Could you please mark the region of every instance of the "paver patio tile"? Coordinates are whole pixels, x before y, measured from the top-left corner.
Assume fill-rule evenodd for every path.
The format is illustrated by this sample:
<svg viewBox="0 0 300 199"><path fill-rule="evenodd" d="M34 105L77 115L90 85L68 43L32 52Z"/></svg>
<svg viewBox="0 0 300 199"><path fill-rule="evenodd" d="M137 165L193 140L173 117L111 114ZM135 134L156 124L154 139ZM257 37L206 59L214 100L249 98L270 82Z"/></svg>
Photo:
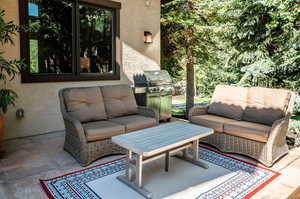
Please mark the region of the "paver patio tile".
<svg viewBox="0 0 300 199"><path fill-rule="evenodd" d="M13 199L9 191L8 187L6 183L2 183L4 184L0 184L0 198L3 199Z"/></svg>
<svg viewBox="0 0 300 199"><path fill-rule="evenodd" d="M287 186L280 184L279 179L277 179L262 190L253 196L251 199L285 199L292 193L294 189L288 186Z"/></svg>
<svg viewBox="0 0 300 199"><path fill-rule="evenodd" d="M14 183L16 184L7 184L9 192L8 190L9 198L7 199L47 199L47 197L44 192L41 188L40 185L31 184L27 183L22 184L18 183ZM14 191L17 190L19 191Z"/></svg>

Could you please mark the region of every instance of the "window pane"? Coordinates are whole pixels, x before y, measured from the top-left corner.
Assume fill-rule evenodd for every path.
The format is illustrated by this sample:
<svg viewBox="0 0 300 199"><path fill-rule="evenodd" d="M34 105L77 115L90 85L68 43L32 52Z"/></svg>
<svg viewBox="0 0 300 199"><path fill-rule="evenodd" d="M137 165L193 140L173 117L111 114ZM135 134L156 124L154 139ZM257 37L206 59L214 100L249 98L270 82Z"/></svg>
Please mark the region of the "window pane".
<svg viewBox="0 0 300 199"><path fill-rule="evenodd" d="M38 61L38 40L29 40L30 56L30 71L33 73L37 73L39 72Z"/></svg>
<svg viewBox="0 0 300 199"><path fill-rule="evenodd" d="M51 73L59 74L68 73L72 73L72 8L73 6L71 2L58 0L29 0L28 7L29 23L30 31L29 35L30 71L32 73L46 74Z"/></svg>
<svg viewBox="0 0 300 199"><path fill-rule="evenodd" d="M114 13L112 10L80 4L79 8L80 18L80 68L82 73L114 73L114 56L113 51L114 45L113 22Z"/></svg>

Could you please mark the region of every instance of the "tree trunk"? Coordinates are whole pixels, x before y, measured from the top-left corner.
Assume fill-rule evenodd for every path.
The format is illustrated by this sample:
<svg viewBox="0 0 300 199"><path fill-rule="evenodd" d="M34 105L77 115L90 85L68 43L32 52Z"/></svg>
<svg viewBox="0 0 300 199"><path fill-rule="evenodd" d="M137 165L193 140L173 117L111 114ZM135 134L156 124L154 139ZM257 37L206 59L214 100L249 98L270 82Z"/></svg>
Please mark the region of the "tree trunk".
<svg viewBox="0 0 300 199"><path fill-rule="evenodd" d="M192 49L188 47L186 48L187 56L187 61L188 59L186 66L186 117L188 117L188 113L189 111L194 105L195 86L194 79L194 65Z"/></svg>
<svg viewBox="0 0 300 199"><path fill-rule="evenodd" d="M193 47L194 28L193 26L189 26L186 30L186 43L185 48L187 57L186 70L186 117L188 117L189 110L194 106L195 85L194 74L194 55L192 45ZM190 10L194 10L194 2L192 1L186 0L185 3L186 14L189 14Z"/></svg>

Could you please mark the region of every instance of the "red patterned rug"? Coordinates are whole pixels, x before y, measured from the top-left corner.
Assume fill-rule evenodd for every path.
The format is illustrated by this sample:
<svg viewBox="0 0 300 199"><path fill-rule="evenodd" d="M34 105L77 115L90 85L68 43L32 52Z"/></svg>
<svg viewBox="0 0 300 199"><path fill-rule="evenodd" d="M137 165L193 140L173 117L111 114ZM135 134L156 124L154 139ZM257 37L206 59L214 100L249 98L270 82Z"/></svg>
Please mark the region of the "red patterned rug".
<svg viewBox="0 0 300 199"><path fill-rule="evenodd" d="M153 193L155 199L161 198L176 199L227 199L231 198L240 199L248 199L281 174L279 173L253 164L219 152L206 147L201 146L199 153L201 160L205 162L209 165L209 169L204 169L183 161L176 158L171 159L171 166L169 172L164 172L164 160L160 159L150 163L145 166L144 175L144 187ZM139 199L143 199L143 197L116 179L116 177L125 173L126 165L126 160L122 158L110 162L74 172L61 176L46 180L40 180L42 187L50 199Z"/></svg>

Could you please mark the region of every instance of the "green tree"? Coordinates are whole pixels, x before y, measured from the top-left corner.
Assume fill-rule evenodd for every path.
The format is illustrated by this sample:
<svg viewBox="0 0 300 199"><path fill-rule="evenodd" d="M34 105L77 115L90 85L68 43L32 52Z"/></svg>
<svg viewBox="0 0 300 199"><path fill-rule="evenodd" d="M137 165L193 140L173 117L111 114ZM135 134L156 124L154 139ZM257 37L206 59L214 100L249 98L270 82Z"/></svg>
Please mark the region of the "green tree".
<svg viewBox="0 0 300 199"><path fill-rule="evenodd" d="M193 50L194 60L196 90L198 94L211 95L216 85L221 84L236 84L246 86L257 86L281 88L288 88L299 91L300 81L300 10L300 4L299 0L268 0L264 1L252 0L214 0L192 1L197 8L197 12L192 12L187 16L191 16L192 20L188 17L186 17L182 6L186 1L176 0L162 7L162 67L168 70L173 76L175 80L182 80L184 76L183 71L187 58L187 54L184 48L184 37L188 37L186 25L187 21L192 21L194 32L191 46Z"/></svg>
<svg viewBox="0 0 300 199"><path fill-rule="evenodd" d="M175 78L181 75L182 71L186 71L186 114L194 104L195 88L195 77L194 73L196 64L201 65L206 63L212 55L211 52L215 48L215 44L211 38L212 27L209 26L209 21L208 17L211 13L206 12L209 11L204 8L200 1L188 0L176 0L163 6L162 7L162 18L161 22L162 26L162 34L164 38L162 40L162 68L168 70Z"/></svg>
<svg viewBox="0 0 300 199"><path fill-rule="evenodd" d="M237 0L223 1L223 6L219 10L218 14L222 16L227 21L221 25L227 26L227 31L221 38L222 41L227 42L228 46L226 49L229 55L227 65L229 65L233 73L240 73L238 84L246 86L257 86L282 88L290 88L295 90L299 87L300 71L300 4L299 0L269 0L265 1L251 0L247 1ZM228 49L232 51L229 54Z"/></svg>

